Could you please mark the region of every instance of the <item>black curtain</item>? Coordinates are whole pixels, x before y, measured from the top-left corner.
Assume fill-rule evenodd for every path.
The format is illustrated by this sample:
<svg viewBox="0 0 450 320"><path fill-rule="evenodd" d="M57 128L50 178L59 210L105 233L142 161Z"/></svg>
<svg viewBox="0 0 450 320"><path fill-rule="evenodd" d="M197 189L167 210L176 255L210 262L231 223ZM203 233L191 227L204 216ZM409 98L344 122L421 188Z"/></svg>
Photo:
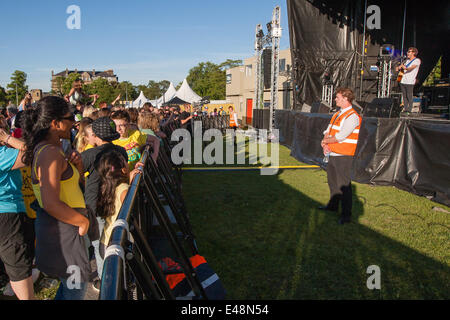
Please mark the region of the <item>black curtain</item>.
<svg viewBox="0 0 450 320"><path fill-rule="evenodd" d="M355 89L359 87L360 65L360 57L362 52L365 0L287 0L288 15L295 91L294 98L294 109L301 109L303 103L311 104L320 100L324 75L330 71L335 86L347 86ZM403 20L406 3L406 22L404 44L404 51L409 47L414 46L418 48L422 64L418 77L419 84L425 80L438 60L442 55L442 78L448 78L450 73L449 42L450 1L446 0L420 1L404 0L367 0L367 6L376 5L381 9L381 30L366 30L366 37L369 41L368 52L376 53L383 44L393 44L397 50L401 50L403 29Z"/></svg>

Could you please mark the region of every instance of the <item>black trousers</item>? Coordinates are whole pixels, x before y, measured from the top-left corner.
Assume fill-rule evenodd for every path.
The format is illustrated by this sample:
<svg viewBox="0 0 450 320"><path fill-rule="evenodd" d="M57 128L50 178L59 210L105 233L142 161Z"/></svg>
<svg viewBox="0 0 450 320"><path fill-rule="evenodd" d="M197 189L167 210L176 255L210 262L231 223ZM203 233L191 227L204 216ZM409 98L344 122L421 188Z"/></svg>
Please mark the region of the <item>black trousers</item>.
<svg viewBox="0 0 450 320"><path fill-rule="evenodd" d="M404 84L400 83L400 86L404 103L404 110L407 112L412 112L413 104L413 92L415 85L411 84L413 85Z"/></svg>
<svg viewBox="0 0 450 320"><path fill-rule="evenodd" d="M351 172L354 158L351 156L330 156L329 162L327 166L327 174L328 184L330 191L330 199L327 207L333 210L339 210L339 204L341 204L342 210L342 216L346 218L350 218L352 209L352 199L351 176Z"/></svg>

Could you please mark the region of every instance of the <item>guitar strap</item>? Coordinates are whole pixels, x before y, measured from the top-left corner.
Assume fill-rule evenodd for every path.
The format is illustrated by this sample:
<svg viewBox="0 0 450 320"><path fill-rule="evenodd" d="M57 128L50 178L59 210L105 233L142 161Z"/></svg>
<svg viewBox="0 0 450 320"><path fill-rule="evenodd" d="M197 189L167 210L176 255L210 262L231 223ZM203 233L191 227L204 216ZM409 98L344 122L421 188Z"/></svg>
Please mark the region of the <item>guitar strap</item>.
<svg viewBox="0 0 450 320"><path fill-rule="evenodd" d="M418 58L413 59L410 63L407 64L409 65L406 65L406 68L410 68L408 67Z"/></svg>

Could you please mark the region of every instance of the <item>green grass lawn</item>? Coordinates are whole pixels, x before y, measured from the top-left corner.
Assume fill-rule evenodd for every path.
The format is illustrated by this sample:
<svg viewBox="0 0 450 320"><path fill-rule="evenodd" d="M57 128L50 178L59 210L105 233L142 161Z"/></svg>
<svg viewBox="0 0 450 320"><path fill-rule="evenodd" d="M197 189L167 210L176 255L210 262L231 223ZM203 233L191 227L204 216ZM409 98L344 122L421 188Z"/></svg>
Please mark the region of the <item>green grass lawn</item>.
<svg viewBox="0 0 450 320"><path fill-rule="evenodd" d="M323 212L316 209L319 205L326 204L329 194L325 171L319 169L307 170L281 170L275 176L261 176L258 171L218 172L183 172L183 192L200 251L220 277L227 291L228 299L450 299L450 214L431 210L436 207L450 211L447 207L392 187L376 187L354 183L353 223L342 226L338 224L338 215L330 212ZM381 270L381 290L368 290L366 283L371 274L367 274L367 267L377 265ZM303 165L290 156L290 151L280 145L280 165Z"/></svg>
<svg viewBox="0 0 450 320"><path fill-rule="evenodd" d="M450 212L450 208L392 187L376 187L354 183L353 222L344 226L338 225L338 214L320 211L315 208L328 202L329 193L325 173L322 169L280 170L277 175L262 176L259 171L225 171L205 172L183 171L183 193L200 252L219 276L227 291L227 298L251 300L268 299L450 299L450 214L433 210L434 206ZM381 271L381 290L368 290L366 283L371 274L367 274L367 268L373 265L379 266ZM280 166L297 166L305 165L290 157L290 150L280 145L279 150ZM57 287L43 289L38 284L36 288L38 300L53 299ZM248 165L215 165L219 167L253 167ZM186 165L193 168L211 167L203 165ZM10 299L0 296L0 300Z"/></svg>

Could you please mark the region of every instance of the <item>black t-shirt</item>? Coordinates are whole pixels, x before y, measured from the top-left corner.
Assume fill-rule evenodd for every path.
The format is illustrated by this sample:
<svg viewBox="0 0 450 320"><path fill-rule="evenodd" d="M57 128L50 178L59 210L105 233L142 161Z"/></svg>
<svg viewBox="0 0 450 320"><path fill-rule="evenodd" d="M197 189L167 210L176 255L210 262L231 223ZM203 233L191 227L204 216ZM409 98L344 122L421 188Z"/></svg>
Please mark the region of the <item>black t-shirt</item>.
<svg viewBox="0 0 450 320"><path fill-rule="evenodd" d="M100 178L95 168L98 164L100 160L102 155L109 151L114 150L118 151L123 155L126 162L128 162L128 156L126 150L122 147L110 143L91 149L84 151L81 155L83 163L84 171L90 173L86 180L84 196L87 207L90 208L96 215L96 207L99 189Z"/></svg>
<svg viewBox="0 0 450 320"><path fill-rule="evenodd" d="M180 116L180 120L185 120L191 116L191 114L189 112L183 111ZM182 128L186 129L190 132L192 132L191 123L191 121L189 121L184 124L181 125Z"/></svg>

